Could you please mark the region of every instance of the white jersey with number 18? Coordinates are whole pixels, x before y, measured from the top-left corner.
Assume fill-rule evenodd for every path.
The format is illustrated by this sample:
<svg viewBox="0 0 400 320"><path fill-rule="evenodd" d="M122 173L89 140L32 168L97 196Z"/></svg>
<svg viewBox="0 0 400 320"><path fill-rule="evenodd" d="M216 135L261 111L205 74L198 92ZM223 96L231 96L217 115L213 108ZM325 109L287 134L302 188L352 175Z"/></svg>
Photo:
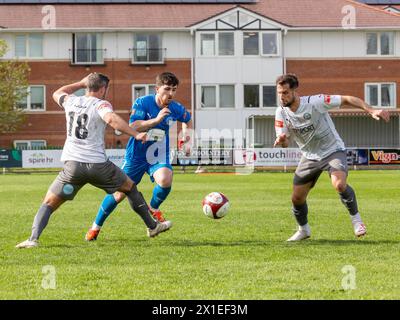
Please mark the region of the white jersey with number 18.
<svg viewBox="0 0 400 320"><path fill-rule="evenodd" d="M320 160L337 151L341 151L345 150L345 146L342 140L336 130L333 122L327 110L341 106L341 95L320 95L300 97L300 104L296 112L292 112L288 107L279 106L276 111L275 124L276 136L284 133L288 136L293 135L294 139L302 152L304 157L311 160Z"/></svg>
<svg viewBox="0 0 400 320"><path fill-rule="evenodd" d="M103 119L106 113L113 112L112 105L107 101L99 99L95 97L85 96L78 97L70 94L62 106L65 110L66 118L66 122L67 136L60 161L64 162L69 160L87 163L100 163L108 161L105 151L104 134L107 125Z"/></svg>

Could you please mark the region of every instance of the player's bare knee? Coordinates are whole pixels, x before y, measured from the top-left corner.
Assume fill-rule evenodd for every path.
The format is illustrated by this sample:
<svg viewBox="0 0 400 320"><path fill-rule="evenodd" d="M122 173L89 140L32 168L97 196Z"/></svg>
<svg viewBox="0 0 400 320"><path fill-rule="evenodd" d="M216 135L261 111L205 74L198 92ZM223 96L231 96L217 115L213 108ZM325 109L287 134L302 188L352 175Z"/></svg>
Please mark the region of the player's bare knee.
<svg viewBox="0 0 400 320"><path fill-rule="evenodd" d="M42 203L52 208L54 212L65 200L56 195L51 192L48 192L45 197L45 198Z"/></svg>
<svg viewBox="0 0 400 320"><path fill-rule="evenodd" d="M163 188L167 188L171 186L172 184L172 175L166 175L156 180L156 183Z"/></svg>
<svg viewBox="0 0 400 320"><path fill-rule="evenodd" d="M345 182L337 182L334 186L335 190L339 193L341 193L345 191L347 186L347 183Z"/></svg>
<svg viewBox="0 0 400 320"><path fill-rule="evenodd" d="M114 198L117 203L119 203L126 197L125 193L121 192L115 192L113 195Z"/></svg>
<svg viewBox="0 0 400 320"><path fill-rule="evenodd" d="M134 184L132 180L129 178L127 178L127 179L124 183L114 195L115 200L118 202L117 197L116 199L115 194L119 192L122 193L126 194L127 193L131 190Z"/></svg>
<svg viewBox="0 0 400 320"><path fill-rule="evenodd" d="M294 206L295 205L301 205L307 200L303 197L298 195L293 194L291 199Z"/></svg>

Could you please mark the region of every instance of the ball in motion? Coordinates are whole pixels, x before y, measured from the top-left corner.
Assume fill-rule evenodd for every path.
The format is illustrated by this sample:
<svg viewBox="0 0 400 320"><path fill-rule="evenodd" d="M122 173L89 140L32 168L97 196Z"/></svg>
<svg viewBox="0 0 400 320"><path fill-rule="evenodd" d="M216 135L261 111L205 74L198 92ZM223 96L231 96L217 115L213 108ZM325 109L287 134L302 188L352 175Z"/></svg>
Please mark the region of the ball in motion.
<svg viewBox="0 0 400 320"><path fill-rule="evenodd" d="M227 197L223 194L219 192L212 192L205 197L202 202L203 211L205 215L211 218L215 219L219 219L225 216L228 212L229 206L230 208L230 203Z"/></svg>

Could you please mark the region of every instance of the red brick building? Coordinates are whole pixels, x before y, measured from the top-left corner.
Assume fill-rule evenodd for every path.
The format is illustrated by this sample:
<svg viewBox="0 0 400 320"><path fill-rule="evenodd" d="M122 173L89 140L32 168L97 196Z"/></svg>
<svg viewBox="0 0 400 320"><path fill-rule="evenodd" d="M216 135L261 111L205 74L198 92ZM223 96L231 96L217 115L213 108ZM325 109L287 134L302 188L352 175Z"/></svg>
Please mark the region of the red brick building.
<svg viewBox="0 0 400 320"><path fill-rule="evenodd" d="M0 38L6 41L10 49L3 59L18 59L28 61L31 68L29 79L30 95L21 105L27 111L27 120L17 133L0 135L0 147L24 146L62 146L65 138L65 114L51 99L52 91L65 84L76 81L93 71L102 72L110 76L111 84L109 99L117 112L127 120L131 104L137 96L153 92L155 75L164 71L174 72L182 81L176 98L191 111L199 140L207 140L200 130L236 130L255 129L255 146L271 146L273 139L273 119L277 102L275 90L275 78L285 72L297 73L301 82L301 93L305 95L323 93L354 95L364 99L374 106L388 108L395 114L399 112L400 96L399 85L400 63L400 19L398 15L350 0L298 0L226 1L222 3L191 1L163 2L150 4L145 1L125 1L109 4L73 4L60 0L50 4L40 3L9 4L4 0L0 4ZM333 112L338 129L348 146L399 147L399 117L394 117L388 125L370 122L362 112L340 110ZM108 128L106 139L107 147L115 147L119 140L124 145L129 137L117 135Z"/></svg>

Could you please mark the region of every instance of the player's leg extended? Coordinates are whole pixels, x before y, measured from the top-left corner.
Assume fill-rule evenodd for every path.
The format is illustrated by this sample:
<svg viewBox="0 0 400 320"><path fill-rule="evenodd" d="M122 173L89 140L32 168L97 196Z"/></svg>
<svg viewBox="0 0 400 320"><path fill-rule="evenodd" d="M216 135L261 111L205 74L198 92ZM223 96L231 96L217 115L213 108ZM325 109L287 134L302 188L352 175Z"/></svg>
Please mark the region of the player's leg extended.
<svg viewBox="0 0 400 320"><path fill-rule="evenodd" d="M169 221L165 221L161 222L154 219L145 200L142 195L137 189L135 184L128 178L127 180L120 189L120 191L124 192L128 199L129 203L131 207L142 219L148 228L147 231L147 235L150 237L155 237L160 233L168 230L172 227L172 223Z"/></svg>
<svg viewBox="0 0 400 320"><path fill-rule="evenodd" d="M88 241L96 240L103 225L105 221L115 209L119 203L123 201L126 197L125 193L117 191L116 193L106 195L103 200L99 207L97 215L93 224L91 228L86 234L85 239ZM134 163L130 164L124 162L122 169L128 176L131 180L136 181L136 184L140 183L142 177L147 168L143 165Z"/></svg>
<svg viewBox="0 0 400 320"><path fill-rule="evenodd" d="M357 201L355 193L351 186L347 184L347 172L338 170L330 172L332 185L339 194L341 201L347 209L350 215L355 235L359 237L366 234L366 228L362 221L360 214L359 214Z"/></svg>
<svg viewBox="0 0 400 320"><path fill-rule="evenodd" d="M39 237L47 225L51 215L55 211L67 200L72 200L83 185L74 185L66 182L70 179L68 168L70 167L65 166L63 171L59 174L50 187L41 205L36 214L33 222L31 235L29 239L17 245L17 248L28 248L37 246Z"/></svg>
<svg viewBox="0 0 400 320"><path fill-rule="evenodd" d="M37 241L43 231L47 225L51 215L54 212L66 201L49 190L48 191L42 204L36 214L34 220L32 227L32 231L31 235L29 239L31 241Z"/></svg>
<svg viewBox="0 0 400 320"><path fill-rule="evenodd" d="M158 164L150 168L150 175L156 184L153 190L152 198L150 202L150 209L152 213L160 222L165 220L159 208L164 201L165 201L169 194L171 190L172 185L173 175L172 167L169 165L162 165Z"/></svg>
<svg viewBox="0 0 400 320"><path fill-rule="evenodd" d="M121 192L116 192L113 194L107 194L104 198L98 210L98 212L92 227L93 230L99 230L103 225L105 221L108 217L115 209L120 202L125 198L125 194Z"/></svg>
<svg viewBox="0 0 400 320"><path fill-rule="evenodd" d="M113 194L117 191L124 193L128 199L129 203L132 208L142 219L148 228L148 236L153 237L164 231L168 230L172 226L171 222L167 221L163 223L159 223L158 221L154 220L142 195L137 189L135 183L126 175L127 174L110 161L103 163L95 164L91 167L89 183L104 190L109 194Z"/></svg>

